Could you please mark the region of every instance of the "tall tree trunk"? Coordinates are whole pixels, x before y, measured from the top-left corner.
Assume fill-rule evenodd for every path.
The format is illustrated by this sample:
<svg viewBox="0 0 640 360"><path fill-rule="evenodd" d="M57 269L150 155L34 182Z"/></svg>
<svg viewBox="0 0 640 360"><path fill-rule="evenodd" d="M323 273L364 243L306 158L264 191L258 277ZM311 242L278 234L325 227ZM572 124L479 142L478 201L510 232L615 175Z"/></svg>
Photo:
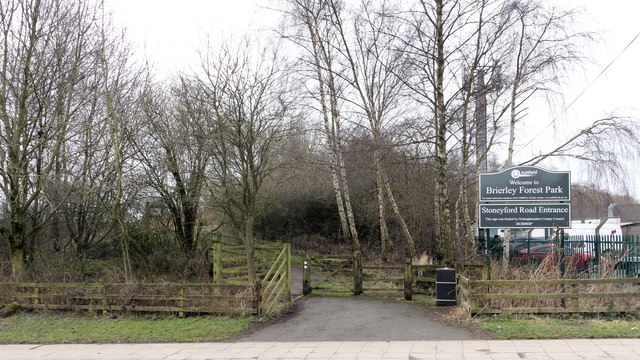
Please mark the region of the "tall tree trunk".
<svg viewBox="0 0 640 360"><path fill-rule="evenodd" d="M10 244L12 264L12 276L15 281L24 281L26 278L26 264L25 262L26 234L25 224L27 220L27 214L22 205L23 201L21 201L22 197L17 189L22 186L16 185L12 188L10 200L10 215L11 213L10 231L6 232Z"/></svg>
<svg viewBox="0 0 640 360"><path fill-rule="evenodd" d="M405 248L409 255L412 260L417 259L415 244L408 227L401 214L398 206L392 191L390 183L386 174L383 169L382 173L382 177L386 193L393 210L396 220L400 226L405 240Z"/></svg>
<svg viewBox="0 0 640 360"><path fill-rule="evenodd" d="M15 213L17 214L12 214L12 220L11 233L8 233L11 252L12 270L12 277L14 281L22 282L26 280L26 262L24 230L24 225L21 219L25 216Z"/></svg>
<svg viewBox="0 0 640 360"><path fill-rule="evenodd" d="M25 252L23 247L19 247L11 246L11 250L12 270L13 280L17 282L21 282L26 280L26 271L25 256Z"/></svg>
<svg viewBox="0 0 640 360"><path fill-rule="evenodd" d="M132 281L132 269L129 250L130 236L124 222L122 211L122 205L121 200L123 196L123 173L121 155L121 148L120 137L121 133L120 126L120 120L113 107L111 96L107 90L107 107L112 121L111 134L113 143L116 189L114 202L111 211L112 218L116 224L120 238L122 254L124 276L126 282Z"/></svg>
<svg viewBox="0 0 640 360"><path fill-rule="evenodd" d="M441 206L439 197L440 191L440 183L439 178L437 175L434 179L434 217L435 221L434 228L435 228L433 233L435 237L432 242L433 249L433 253L439 261L445 257L444 252L444 244L443 239L441 235L442 223L442 217L440 216L440 212ZM438 146L435 146L435 158L438 159L439 148Z"/></svg>
<svg viewBox="0 0 640 360"><path fill-rule="evenodd" d="M381 251L382 259L387 259L388 251L391 250L392 245L390 241L386 219L384 192L384 186L382 178L382 173L379 150L376 148L374 151L375 180L376 191L378 206L379 227L380 231Z"/></svg>
<svg viewBox="0 0 640 360"><path fill-rule="evenodd" d="M507 159L505 163L505 167L508 168L513 166L513 158L515 139L515 129L517 121L517 100L519 77L520 76L519 72L520 66L518 67L511 91L510 112L509 133L508 148ZM510 229L505 229L503 240L503 252L502 265L505 270L508 266L509 260L508 251L510 244ZM518 51L517 60L518 65L520 62L521 53Z"/></svg>
<svg viewBox="0 0 640 360"><path fill-rule="evenodd" d="M250 283L254 284L257 279L254 258L254 219L252 215L247 215L245 219L245 243L247 260L248 278Z"/></svg>
<svg viewBox="0 0 640 360"><path fill-rule="evenodd" d="M337 165L336 167L337 160L335 159L337 155L334 150L330 150L330 154L331 162L329 166L330 168L333 188L336 201L342 235L346 239L351 240L350 231L343 200L339 177L338 176ZM329 134L327 136L329 141L332 141ZM324 125L328 130L328 123Z"/></svg>
<svg viewBox="0 0 640 360"><path fill-rule="evenodd" d="M331 64L325 53L327 50L323 48L318 32L316 20L307 8L305 11L305 20L307 28L310 37L314 62L314 68L318 85L319 98L327 142L330 154L330 168L332 179L332 183L338 211L341 229L344 237L350 241L355 248L349 221L348 212L345 208L348 203L350 207L350 201L346 202L343 198L343 188L341 185L339 171L341 160L340 148L336 137L339 136L339 127L335 129L337 120L335 117L337 113L335 93L335 85L331 76ZM323 62L327 63L329 78L325 80ZM325 86L329 88L330 95L328 100ZM343 184L345 184L346 176L343 176Z"/></svg>
<svg viewBox="0 0 640 360"><path fill-rule="evenodd" d="M447 166L448 166L447 151L447 125L444 86L445 59L444 46L445 39L444 34L443 0L436 0L436 45L437 49L436 64L436 82L435 86L436 98L436 122L437 126L436 145L438 149L437 158L437 177L438 187L437 200L439 208L440 228L440 235L442 239L445 260L454 261L453 245L450 224L450 213L448 201Z"/></svg>
<svg viewBox="0 0 640 360"><path fill-rule="evenodd" d="M361 249L361 245L359 240L352 207L350 199L350 194L347 175L346 172L346 168L340 145L340 138L337 134L338 144L338 156L340 173L342 184L342 189L344 196L345 207L350 233L351 240L352 250L356 251ZM339 132L339 126L338 129Z"/></svg>

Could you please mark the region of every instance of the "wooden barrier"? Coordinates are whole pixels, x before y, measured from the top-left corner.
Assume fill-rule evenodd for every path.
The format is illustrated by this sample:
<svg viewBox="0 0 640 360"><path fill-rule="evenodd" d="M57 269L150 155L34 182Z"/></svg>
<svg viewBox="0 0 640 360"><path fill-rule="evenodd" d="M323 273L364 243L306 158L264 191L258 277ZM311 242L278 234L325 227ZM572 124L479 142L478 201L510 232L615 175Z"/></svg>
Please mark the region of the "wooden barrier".
<svg viewBox="0 0 640 360"><path fill-rule="evenodd" d="M261 278L259 289L256 293L260 293L259 302L261 309L259 313L261 317L271 315L275 305L279 301L291 301L291 245L286 243L270 270Z"/></svg>
<svg viewBox="0 0 640 360"><path fill-rule="evenodd" d="M482 314L512 314L519 313L534 314L611 313L636 312L640 311L640 292L638 286L640 282L640 278L596 279L561 279L539 280L473 280L461 275L457 275L457 295L460 303L471 315Z"/></svg>
<svg viewBox="0 0 640 360"><path fill-rule="evenodd" d="M435 271L441 265L420 265L407 262L403 266L395 265L379 265L363 264L360 252L356 251L352 256L346 255L330 255L310 257L305 261L303 271L303 292L306 296L313 290L326 294L351 292L356 295L363 293L403 293L405 299L410 300L416 295L433 295L435 283ZM483 265L458 265L457 266L465 273L470 273L479 277L482 272Z"/></svg>
<svg viewBox="0 0 640 360"><path fill-rule="evenodd" d="M108 312L170 312L183 316L187 313L212 314L255 315L259 311L255 292L249 285L188 283L150 283L130 284L114 283L110 284L90 283L1 283L0 288L4 289L0 297L0 301L5 302L17 301L22 308L33 309L68 310L82 310Z"/></svg>
<svg viewBox="0 0 640 360"><path fill-rule="evenodd" d="M16 301L25 309L81 310L109 312L116 311L147 312L169 312L184 316L188 313L247 315L269 316L278 301L291 301L291 244L277 244L255 245L260 259L257 263L260 280L252 284L247 281L245 246L234 244L225 244L218 242L213 245L213 283L144 283L134 284L66 283L0 283L0 304ZM276 246L280 249L277 253L273 251Z"/></svg>
<svg viewBox="0 0 640 360"><path fill-rule="evenodd" d="M244 284L249 281L247 265L247 261L246 248L244 244L218 241L212 244L211 250L213 273L213 282L216 284L231 284L235 283ZM258 276L265 275L283 248L283 244L278 241L273 243L258 243L254 245L254 258L256 270Z"/></svg>
<svg viewBox="0 0 640 360"><path fill-rule="evenodd" d="M306 261L306 268L304 275L303 284L306 278L308 285L307 294L313 290L325 294L336 294L353 293L354 276L353 255L320 255L309 257Z"/></svg>

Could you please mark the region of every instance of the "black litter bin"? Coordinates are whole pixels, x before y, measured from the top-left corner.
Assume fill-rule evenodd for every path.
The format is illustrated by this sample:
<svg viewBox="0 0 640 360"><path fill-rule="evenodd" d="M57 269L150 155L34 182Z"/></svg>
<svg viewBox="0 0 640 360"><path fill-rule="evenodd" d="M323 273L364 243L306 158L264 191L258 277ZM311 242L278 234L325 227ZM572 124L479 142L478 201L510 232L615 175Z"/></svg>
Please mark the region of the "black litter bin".
<svg viewBox="0 0 640 360"><path fill-rule="evenodd" d="M436 306L451 306L456 305L456 270L452 268L436 268Z"/></svg>

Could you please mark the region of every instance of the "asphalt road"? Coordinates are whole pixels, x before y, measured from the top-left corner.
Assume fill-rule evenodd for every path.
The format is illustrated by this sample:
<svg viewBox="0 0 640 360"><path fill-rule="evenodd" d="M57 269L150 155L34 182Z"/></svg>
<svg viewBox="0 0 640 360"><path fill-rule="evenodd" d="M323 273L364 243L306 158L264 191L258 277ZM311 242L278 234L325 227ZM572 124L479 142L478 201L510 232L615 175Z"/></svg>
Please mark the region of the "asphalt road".
<svg viewBox="0 0 640 360"><path fill-rule="evenodd" d="M312 297L304 298L296 303L293 313L274 323L268 323L240 336L234 341L255 342L273 341L284 342L321 341L407 341L430 340L468 340L481 338L469 330L446 325L436 320L437 310L427 308L418 304L358 297Z"/></svg>

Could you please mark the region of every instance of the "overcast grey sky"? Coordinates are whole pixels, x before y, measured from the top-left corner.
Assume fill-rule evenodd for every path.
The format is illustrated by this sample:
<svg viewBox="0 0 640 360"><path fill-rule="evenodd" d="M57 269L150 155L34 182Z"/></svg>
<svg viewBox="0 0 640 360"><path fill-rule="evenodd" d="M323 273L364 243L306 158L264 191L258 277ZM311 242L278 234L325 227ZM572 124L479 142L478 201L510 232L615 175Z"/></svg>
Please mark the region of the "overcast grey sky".
<svg viewBox="0 0 640 360"><path fill-rule="evenodd" d="M113 11L114 22L126 28L130 39L137 47L136 51L149 58L159 71L168 72L187 69L198 65L197 52L208 35L214 41L235 36L241 36L247 32L277 26L278 13L264 8L270 1L241 0L105 0L105 9Z"/></svg>

